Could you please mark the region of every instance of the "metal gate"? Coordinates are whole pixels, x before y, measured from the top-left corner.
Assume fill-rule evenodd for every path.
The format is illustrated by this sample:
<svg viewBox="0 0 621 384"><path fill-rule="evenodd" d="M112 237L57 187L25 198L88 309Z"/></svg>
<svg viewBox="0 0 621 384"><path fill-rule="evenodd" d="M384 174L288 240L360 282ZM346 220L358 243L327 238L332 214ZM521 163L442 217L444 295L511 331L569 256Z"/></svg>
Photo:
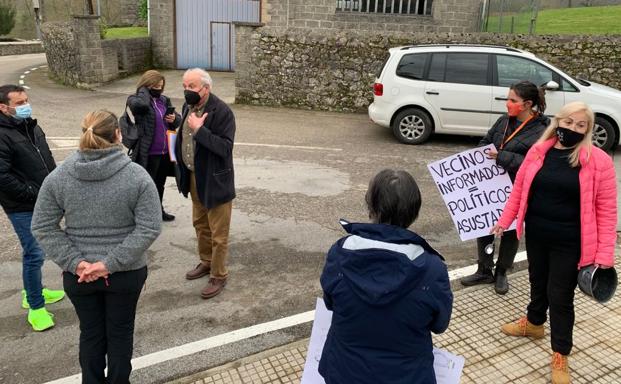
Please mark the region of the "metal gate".
<svg viewBox="0 0 621 384"><path fill-rule="evenodd" d="M200 67L211 70L231 71L235 70L235 33L234 22L251 22L258 23L260 19L260 0L176 0L176 33L177 67L182 68Z"/></svg>

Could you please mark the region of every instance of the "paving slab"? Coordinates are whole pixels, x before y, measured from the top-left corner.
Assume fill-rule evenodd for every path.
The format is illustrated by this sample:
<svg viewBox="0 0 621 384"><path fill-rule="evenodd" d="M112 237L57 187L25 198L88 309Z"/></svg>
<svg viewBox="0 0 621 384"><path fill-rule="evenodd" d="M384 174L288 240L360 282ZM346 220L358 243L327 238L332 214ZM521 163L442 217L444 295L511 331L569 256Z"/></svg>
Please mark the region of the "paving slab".
<svg viewBox="0 0 621 384"><path fill-rule="evenodd" d="M502 383L544 384L549 382L551 351L549 322L545 326L545 338L538 340L506 336L500 332L500 326L523 315L529 299L528 271L520 271L510 276L511 289L506 296L498 296L486 286L466 288L455 293L453 314L449 328L444 334L434 336L434 346L465 357L466 361L461 384ZM573 384L607 383L621 383L621 300L618 294L606 304L597 303L577 289L575 301L576 313L576 324L574 330L574 346L569 362ZM307 352L308 338L254 355L187 377L176 380L168 384L261 384L300 383ZM621 264L617 261L617 270Z"/></svg>

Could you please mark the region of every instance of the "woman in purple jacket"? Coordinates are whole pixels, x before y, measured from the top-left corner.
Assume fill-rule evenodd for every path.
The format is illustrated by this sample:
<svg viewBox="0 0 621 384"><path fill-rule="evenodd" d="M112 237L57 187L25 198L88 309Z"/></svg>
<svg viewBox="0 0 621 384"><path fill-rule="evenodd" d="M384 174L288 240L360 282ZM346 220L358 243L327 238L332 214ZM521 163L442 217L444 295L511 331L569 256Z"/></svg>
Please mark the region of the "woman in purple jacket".
<svg viewBox="0 0 621 384"><path fill-rule="evenodd" d="M136 125L139 130L140 138L131 156L133 161L143 166L151 176L157 188L161 204L163 198L164 188L167 176L174 176L174 167L170 159L167 141L167 131L176 129L181 124L181 118L179 114L175 113L169 98L162 94L165 86L165 77L156 70L149 70L144 73L138 81L136 94L128 96L127 104L135 118ZM172 221L176 217L165 212L162 205L162 221Z"/></svg>

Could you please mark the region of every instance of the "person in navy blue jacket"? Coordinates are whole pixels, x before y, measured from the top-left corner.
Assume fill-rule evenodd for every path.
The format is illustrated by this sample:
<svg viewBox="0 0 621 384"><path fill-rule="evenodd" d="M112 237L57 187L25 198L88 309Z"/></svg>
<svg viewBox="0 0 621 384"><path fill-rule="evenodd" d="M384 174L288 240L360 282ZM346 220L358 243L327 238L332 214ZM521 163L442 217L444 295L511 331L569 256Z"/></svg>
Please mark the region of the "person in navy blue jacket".
<svg viewBox="0 0 621 384"><path fill-rule="evenodd" d="M431 332L442 333L447 329L451 315L453 298L446 266L441 255L430 246L422 237L407 229L417 218L421 205L421 195L415 180L406 171L386 169L380 172L371 180L366 196L371 224L340 222L350 235L339 239L329 250L321 280L326 307L333 311L332 322L319 364L319 372L328 384L357 384L436 383L434 370Z"/></svg>

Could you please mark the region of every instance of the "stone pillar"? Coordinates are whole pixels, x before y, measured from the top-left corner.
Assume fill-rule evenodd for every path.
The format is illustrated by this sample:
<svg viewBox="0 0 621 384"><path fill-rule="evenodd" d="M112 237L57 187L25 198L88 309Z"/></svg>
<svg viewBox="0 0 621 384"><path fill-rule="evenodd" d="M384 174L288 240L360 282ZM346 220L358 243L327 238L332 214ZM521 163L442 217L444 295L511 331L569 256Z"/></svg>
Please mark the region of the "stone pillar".
<svg viewBox="0 0 621 384"><path fill-rule="evenodd" d="M435 32L444 33L450 32L453 33L465 33L478 32L480 19L481 3L479 0L445 0L441 1L435 1L433 5L433 18L436 25Z"/></svg>
<svg viewBox="0 0 621 384"><path fill-rule="evenodd" d="M262 24L242 23L235 23L236 43L235 49L236 61L235 78L236 102L240 101L246 103L250 103L253 98L254 89L252 85L258 69L252 58L253 47L259 47L261 34L257 32L257 28Z"/></svg>
<svg viewBox="0 0 621 384"><path fill-rule="evenodd" d="M138 9L139 5L139 1L135 0L120 0L120 8L123 12L120 12L120 21L121 25L130 26L139 24Z"/></svg>
<svg viewBox="0 0 621 384"><path fill-rule="evenodd" d="M96 84L110 81L118 77L118 60L116 52L113 47L103 45L100 35L99 16L89 15L74 16L74 32L75 45L77 50L80 70L79 81L86 84Z"/></svg>
<svg viewBox="0 0 621 384"><path fill-rule="evenodd" d="M174 0L150 0L150 32L153 55L153 63L156 68L176 68L176 45L174 40L175 36L174 26L175 26Z"/></svg>

